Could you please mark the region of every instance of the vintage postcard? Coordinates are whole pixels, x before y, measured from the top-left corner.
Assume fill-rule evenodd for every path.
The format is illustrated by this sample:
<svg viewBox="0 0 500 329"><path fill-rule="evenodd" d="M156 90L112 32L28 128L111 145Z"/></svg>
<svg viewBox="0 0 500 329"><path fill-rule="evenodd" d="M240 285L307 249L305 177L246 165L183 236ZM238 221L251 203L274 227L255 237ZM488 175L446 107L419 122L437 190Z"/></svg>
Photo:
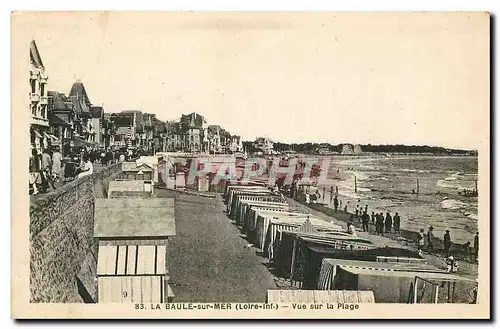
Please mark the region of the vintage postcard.
<svg viewBox="0 0 500 329"><path fill-rule="evenodd" d="M13 12L12 17L12 168L12 318L239 318L246 319L343 318L425 319L490 318L490 15L484 12L89 12Z"/></svg>

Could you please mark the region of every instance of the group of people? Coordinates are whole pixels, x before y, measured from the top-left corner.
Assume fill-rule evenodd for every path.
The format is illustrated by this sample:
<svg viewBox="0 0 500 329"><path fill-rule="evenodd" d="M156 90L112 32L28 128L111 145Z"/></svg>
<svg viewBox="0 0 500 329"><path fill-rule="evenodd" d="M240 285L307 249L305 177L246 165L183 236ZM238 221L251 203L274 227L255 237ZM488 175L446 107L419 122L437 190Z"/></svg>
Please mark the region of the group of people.
<svg viewBox="0 0 500 329"><path fill-rule="evenodd" d="M427 247L426 251L431 254L435 253L435 248L434 229L431 225L428 230L427 234L425 234L424 229L420 229L417 246L419 255L423 252L427 241ZM445 257L453 261L453 257L451 253L452 242L450 232L449 230L446 230L443 239L443 249ZM477 262L478 258L479 246L479 232L477 232L474 238L473 250L473 261ZM470 241L461 246L461 252L467 256L469 256L471 252Z"/></svg>
<svg viewBox="0 0 500 329"><path fill-rule="evenodd" d="M29 160L29 186L30 194L46 193L50 186L55 189L55 182L58 181L62 166L62 155L57 146L52 153L49 149L44 149L40 155L36 149L33 149Z"/></svg>
<svg viewBox="0 0 500 329"><path fill-rule="evenodd" d="M65 178L79 178L90 175L94 172L94 164L99 163L104 167L117 162L129 161L138 155L130 149L124 151L100 148L88 148L84 147L80 149L68 152L69 156L63 159L59 146L56 146L51 149L44 149L41 154L33 147L29 161L29 194L34 195L47 192L49 188L56 189L56 185L61 179L61 175ZM70 163L75 166L69 166Z"/></svg>

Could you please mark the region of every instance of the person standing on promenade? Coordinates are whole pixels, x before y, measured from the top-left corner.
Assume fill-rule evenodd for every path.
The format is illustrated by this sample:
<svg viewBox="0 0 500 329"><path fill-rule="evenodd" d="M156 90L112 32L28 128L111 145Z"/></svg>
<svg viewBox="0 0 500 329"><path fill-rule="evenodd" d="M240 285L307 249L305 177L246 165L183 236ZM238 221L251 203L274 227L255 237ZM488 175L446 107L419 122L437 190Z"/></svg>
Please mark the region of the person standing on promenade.
<svg viewBox="0 0 500 329"><path fill-rule="evenodd" d="M449 255L451 244L450 230L446 230L445 235L444 233L443 244L445 255L447 257L451 256Z"/></svg>
<svg viewBox="0 0 500 329"><path fill-rule="evenodd" d="M52 160L47 149L44 149L42 154L41 157L41 167L42 173L41 171L42 183L42 192L46 192L48 188L49 183L51 183L52 187L55 188L52 183L50 175L51 175Z"/></svg>
<svg viewBox="0 0 500 329"><path fill-rule="evenodd" d="M61 171L62 155L59 151L59 147L56 147L54 153L53 151L52 160L52 175L54 175L54 181L60 180L59 179L59 178Z"/></svg>
<svg viewBox="0 0 500 329"><path fill-rule="evenodd" d="M375 213L373 210L371 216L372 223L374 226L375 222Z"/></svg>
<svg viewBox="0 0 500 329"><path fill-rule="evenodd" d="M330 202L331 204L334 196L334 189L333 184L330 188Z"/></svg>
<svg viewBox="0 0 500 329"><path fill-rule="evenodd" d="M433 230L434 230L433 226L430 226L427 234L428 250L428 252L432 254L434 252L433 241Z"/></svg>
<svg viewBox="0 0 500 329"><path fill-rule="evenodd" d="M479 232L477 232L474 238L474 260L476 263L478 259L479 243Z"/></svg>
<svg viewBox="0 0 500 329"><path fill-rule="evenodd" d="M400 233L400 217L398 213L399 212L396 212L394 218L393 216L393 221L394 233Z"/></svg>
<svg viewBox="0 0 500 329"><path fill-rule="evenodd" d="M326 188L324 185L323 190L323 195L322 198L324 202L326 195Z"/></svg>
<svg viewBox="0 0 500 329"><path fill-rule="evenodd" d="M359 216L360 207L359 206L359 202L356 206L355 211L355 215L357 219Z"/></svg>
<svg viewBox="0 0 500 329"><path fill-rule="evenodd" d="M362 216L362 224L363 230L364 232L368 232L368 226L370 217L367 212L368 211L364 211L363 215Z"/></svg>
<svg viewBox="0 0 500 329"><path fill-rule="evenodd" d="M30 176L29 178L30 190L31 194L36 195L39 193L38 186L41 182L40 172L41 166L40 159L38 153L38 152L34 147L32 150L32 155L29 160L29 172Z"/></svg>
<svg viewBox="0 0 500 329"><path fill-rule="evenodd" d="M389 212L386 213L385 224L385 232L387 233L391 233L392 229L392 223L393 225L392 218Z"/></svg>
<svg viewBox="0 0 500 329"><path fill-rule="evenodd" d="M423 251L425 238L424 229L420 229L418 240L418 244L417 249L418 247L418 254L421 255Z"/></svg>
<svg viewBox="0 0 500 329"><path fill-rule="evenodd" d="M339 201L336 195L335 195L333 203L334 203L334 210L336 214L339 205Z"/></svg>

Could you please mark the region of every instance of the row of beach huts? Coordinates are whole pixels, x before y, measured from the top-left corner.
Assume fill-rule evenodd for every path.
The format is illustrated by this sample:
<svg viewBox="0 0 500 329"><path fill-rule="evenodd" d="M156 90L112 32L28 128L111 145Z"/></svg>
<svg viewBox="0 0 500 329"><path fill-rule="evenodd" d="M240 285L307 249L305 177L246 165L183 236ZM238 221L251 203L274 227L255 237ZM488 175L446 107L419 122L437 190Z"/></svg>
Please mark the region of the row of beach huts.
<svg viewBox="0 0 500 329"><path fill-rule="evenodd" d="M414 251L407 249L378 247L369 240L349 235L344 227L328 222L309 213L300 212L287 202L284 197L265 186L265 183L249 182L245 183L227 183L224 193L228 216L242 232L250 244L267 257L273 274L287 283L278 289L268 291L267 302L282 302L381 303L468 303L461 292L474 289L474 281L455 275L431 265Z"/></svg>

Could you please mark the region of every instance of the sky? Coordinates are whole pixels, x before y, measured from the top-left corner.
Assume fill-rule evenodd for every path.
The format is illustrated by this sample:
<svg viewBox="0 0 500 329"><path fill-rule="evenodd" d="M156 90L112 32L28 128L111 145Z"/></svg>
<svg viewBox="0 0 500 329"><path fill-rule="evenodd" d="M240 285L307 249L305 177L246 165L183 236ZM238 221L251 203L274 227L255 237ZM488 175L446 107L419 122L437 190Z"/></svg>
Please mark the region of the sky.
<svg viewBox="0 0 500 329"><path fill-rule="evenodd" d="M390 14L354 13L116 13L39 13L29 24L49 76L48 85L50 90L68 93L73 82L78 79L84 83L92 104L103 105L106 112L136 109L155 114L162 120L178 119L182 114L196 112L206 117L209 124L218 124L233 134L238 134L248 141L262 135L281 142L309 142L431 145L458 148L477 149L482 142L477 131L489 126L489 18L483 14L453 13Z"/></svg>

